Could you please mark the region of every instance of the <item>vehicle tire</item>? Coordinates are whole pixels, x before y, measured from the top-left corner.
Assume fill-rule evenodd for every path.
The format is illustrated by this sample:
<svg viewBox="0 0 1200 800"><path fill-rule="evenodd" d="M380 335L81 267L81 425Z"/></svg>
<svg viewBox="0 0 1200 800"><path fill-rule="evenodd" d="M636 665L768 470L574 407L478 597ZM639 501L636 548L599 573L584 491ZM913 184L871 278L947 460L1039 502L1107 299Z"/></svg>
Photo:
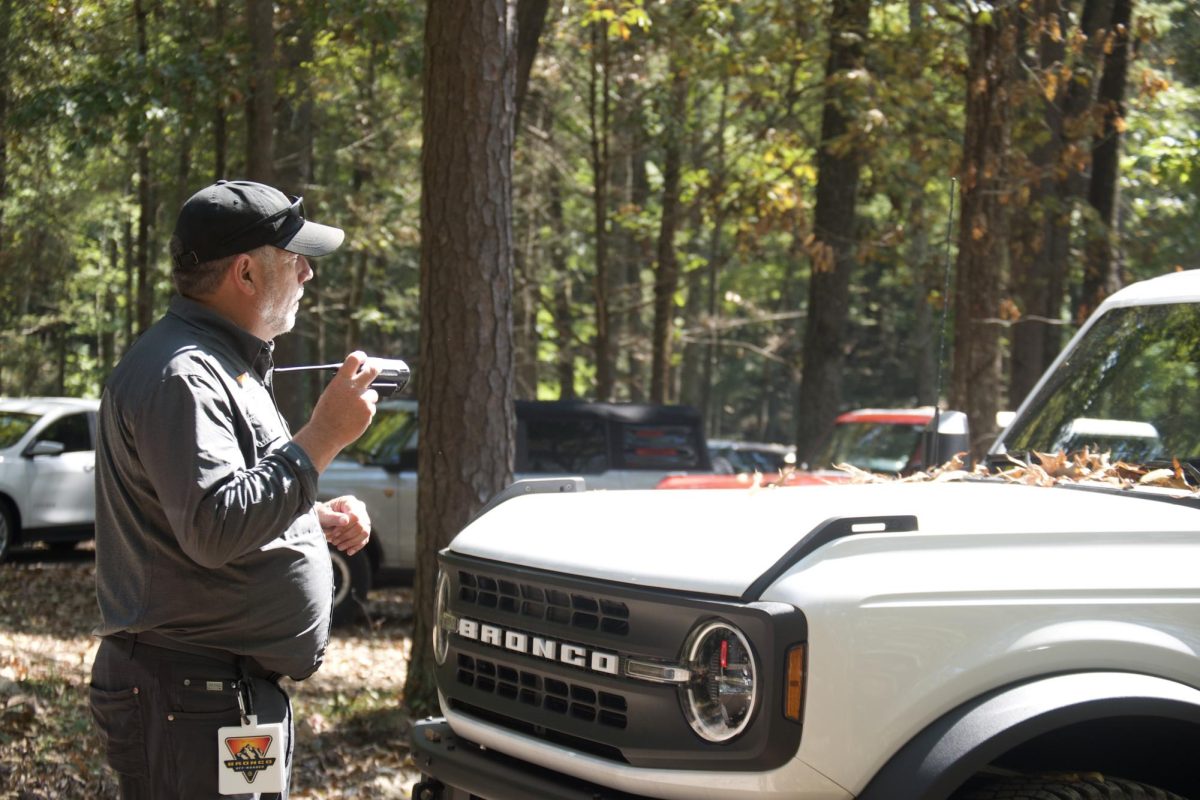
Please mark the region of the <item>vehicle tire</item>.
<svg viewBox="0 0 1200 800"><path fill-rule="evenodd" d="M991 779L975 788L960 790L953 795L953 800L1185 800L1177 795L1145 784L1092 772L1018 776Z"/></svg>
<svg viewBox="0 0 1200 800"><path fill-rule="evenodd" d="M7 558L11 547L16 543L18 533L16 517L7 500L0 496L0 563L4 562Z"/></svg>
<svg viewBox="0 0 1200 800"><path fill-rule="evenodd" d="M371 587L371 563L369 555L365 549L350 557L330 546L329 551L333 566L334 588L332 619L334 625L343 625L357 621L361 614Z"/></svg>

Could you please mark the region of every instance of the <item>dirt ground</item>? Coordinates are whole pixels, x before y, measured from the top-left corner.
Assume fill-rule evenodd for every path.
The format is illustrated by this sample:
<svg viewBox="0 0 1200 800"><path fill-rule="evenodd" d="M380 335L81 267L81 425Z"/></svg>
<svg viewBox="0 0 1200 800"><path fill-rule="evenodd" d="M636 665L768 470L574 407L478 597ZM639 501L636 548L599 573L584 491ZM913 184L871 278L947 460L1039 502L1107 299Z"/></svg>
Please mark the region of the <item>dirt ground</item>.
<svg viewBox="0 0 1200 800"><path fill-rule="evenodd" d="M0 564L0 800L100 800L117 797L115 781L105 765L87 707L87 685L97 642L89 633L96 620L93 558L86 549L59 555L43 550L15 554L12 562ZM294 703L297 725L292 797L298 800L341 800L345 798L407 799L417 776L410 763L407 741L410 722L399 708L411 631L411 602L407 588L374 591L363 623L336 631L322 668L314 677L299 683L284 681Z"/></svg>

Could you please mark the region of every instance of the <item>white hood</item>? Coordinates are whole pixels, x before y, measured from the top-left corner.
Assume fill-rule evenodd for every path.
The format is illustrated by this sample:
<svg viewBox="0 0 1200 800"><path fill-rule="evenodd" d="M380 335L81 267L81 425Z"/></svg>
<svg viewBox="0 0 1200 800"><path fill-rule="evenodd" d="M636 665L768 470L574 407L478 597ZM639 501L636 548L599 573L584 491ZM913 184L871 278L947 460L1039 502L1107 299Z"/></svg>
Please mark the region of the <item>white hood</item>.
<svg viewBox="0 0 1200 800"><path fill-rule="evenodd" d="M737 597L811 531L832 518L913 515L920 534L1009 533L1036 536L1042 532L1091 534L1103 531L1138 531L1152 518L1155 531L1194 531L1200 529L1199 507L1177 506L1150 499L1067 488L1041 488L989 482L905 484L900 483L735 490L699 490L589 491L581 493L526 495L504 502L465 528L449 546L455 553L551 571L629 584ZM864 533L857 536L913 536L909 533Z"/></svg>

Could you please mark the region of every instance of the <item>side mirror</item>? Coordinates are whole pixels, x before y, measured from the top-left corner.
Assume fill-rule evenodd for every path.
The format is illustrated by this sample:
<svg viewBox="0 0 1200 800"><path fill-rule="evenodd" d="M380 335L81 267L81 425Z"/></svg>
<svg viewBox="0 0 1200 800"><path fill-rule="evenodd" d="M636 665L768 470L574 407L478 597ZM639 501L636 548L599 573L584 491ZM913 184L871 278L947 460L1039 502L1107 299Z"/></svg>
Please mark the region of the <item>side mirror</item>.
<svg viewBox="0 0 1200 800"><path fill-rule="evenodd" d="M932 469L940 466L951 459L955 454L969 450L970 444L966 413L948 410L938 413L936 431L932 420L922 433L922 463L916 466L922 469Z"/></svg>
<svg viewBox="0 0 1200 800"><path fill-rule="evenodd" d="M34 443L25 451L23 455L28 458L33 458L39 456L58 456L62 454L66 448L64 443L50 440L41 440Z"/></svg>

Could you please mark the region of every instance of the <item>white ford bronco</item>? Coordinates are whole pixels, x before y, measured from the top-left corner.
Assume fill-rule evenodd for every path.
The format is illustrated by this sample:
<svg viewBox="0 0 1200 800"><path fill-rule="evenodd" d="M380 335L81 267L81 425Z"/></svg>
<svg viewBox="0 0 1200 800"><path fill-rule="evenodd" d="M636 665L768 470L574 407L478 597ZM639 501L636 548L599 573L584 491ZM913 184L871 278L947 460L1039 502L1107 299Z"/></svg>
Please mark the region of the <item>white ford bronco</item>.
<svg viewBox="0 0 1200 800"><path fill-rule="evenodd" d="M993 474L953 481L903 482L729 491L533 492L526 487L478 517L441 553L434 643L442 717L427 719L413 729L414 758L424 776L412 795L419 800L627 799L934 800L941 798L1200 798L1200 496L1191 489L1200 455L1200 272L1183 272L1132 285L1109 298L1065 348L992 449ZM1024 486L1012 476L1072 472L1074 480ZM1082 458L1038 459L1088 449Z"/></svg>

